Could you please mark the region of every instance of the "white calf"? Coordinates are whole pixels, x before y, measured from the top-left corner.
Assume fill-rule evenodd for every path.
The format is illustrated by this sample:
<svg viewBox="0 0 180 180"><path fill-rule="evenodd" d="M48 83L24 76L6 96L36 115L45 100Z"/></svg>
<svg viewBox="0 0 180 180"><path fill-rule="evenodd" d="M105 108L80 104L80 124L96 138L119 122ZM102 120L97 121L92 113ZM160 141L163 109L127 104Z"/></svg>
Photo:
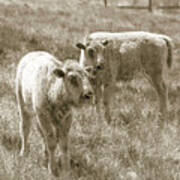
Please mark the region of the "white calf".
<svg viewBox="0 0 180 180"><path fill-rule="evenodd" d="M31 125L30 112L29 110L32 109L36 117L40 132L43 137L45 145L45 151L49 170L56 176L58 176L57 163L56 165L54 153L58 142L63 153L62 160L62 166L66 171L69 167L68 148L68 133L70 129L72 118L72 107L81 107L85 103L90 103L92 100L93 91L87 75L87 72L81 68L77 61L71 60L64 61L64 63L58 60L53 56L46 52L37 51L29 53L22 58L17 68L16 87L16 91L18 106L20 117L20 133L22 142L20 155L23 156L26 149L27 141Z"/></svg>
<svg viewBox="0 0 180 180"><path fill-rule="evenodd" d="M85 44L79 43L78 42L77 47L81 49L80 64L83 66L93 66L96 71L96 80L93 82L96 82L94 87L97 101L97 110L99 106L99 100L102 95L105 108L105 116L108 122L112 121L111 120L109 109L109 101L112 96L113 90L117 80L122 80L130 79L134 76L135 72L139 71L143 73L147 78L155 89L158 95L160 103L160 112L164 115L167 110L168 99L167 92L167 88L163 74L167 72L167 67L171 67L172 61L172 41L169 37L164 35L145 32L126 32L118 33L100 32L96 32L89 35L85 38ZM104 86L104 90L103 92L101 86Z"/></svg>

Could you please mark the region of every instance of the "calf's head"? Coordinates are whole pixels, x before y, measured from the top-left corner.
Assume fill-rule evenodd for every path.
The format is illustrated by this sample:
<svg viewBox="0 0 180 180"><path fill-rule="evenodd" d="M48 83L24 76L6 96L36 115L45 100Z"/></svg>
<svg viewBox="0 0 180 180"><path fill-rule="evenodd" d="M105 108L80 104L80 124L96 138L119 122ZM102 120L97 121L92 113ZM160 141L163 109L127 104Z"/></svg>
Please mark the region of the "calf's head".
<svg viewBox="0 0 180 180"><path fill-rule="evenodd" d="M108 43L108 40L91 40L85 45L81 43L77 43L76 46L82 50L80 51L84 51L84 58L83 58L80 60L84 62L79 62L85 66L93 66L98 71L103 70L105 65L105 54L104 52L106 47Z"/></svg>
<svg viewBox="0 0 180 180"><path fill-rule="evenodd" d="M54 72L58 77L62 77L64 81L64 83L66 90L67 95L70 102L72 102L72 104L76 106L80 106L85 103L92 103L94 92L93 94L93 89L89 80L89 74L86 70L81 67L77 61L73 60L66 60L66 61L63 68L61 69L55 69Z"/></svg>

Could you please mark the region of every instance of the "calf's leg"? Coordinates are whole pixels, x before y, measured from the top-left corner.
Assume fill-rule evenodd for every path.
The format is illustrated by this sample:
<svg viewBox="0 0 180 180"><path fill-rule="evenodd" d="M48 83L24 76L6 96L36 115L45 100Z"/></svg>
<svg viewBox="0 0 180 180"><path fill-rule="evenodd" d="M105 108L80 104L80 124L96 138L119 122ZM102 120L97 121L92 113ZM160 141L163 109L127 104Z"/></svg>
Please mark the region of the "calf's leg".
<svg viewBox="0 0 180 180"><path fill-rule="evenodd" d="M70 112L65 118L65 119L62 120L61 124L57 129L58 138L59 144L60 149L62 154L61 159L61 163L63 170L68 171L70 168L70 162L68 150L68 134L71 126L72 120L72 116Z"/></svg>
<svg viewBox="0 0 180 180"><path fill-rule="evenodd" d="M157 94L159 101L159 108L162 119L164 119L166 114L167 114L168 108L168 89L164 79L163 78L162 73L160 72L158 73L154 73L153 75L149 75L148 79L154 88Z"/></svg>
<svg viewBox="0 0 180 180"><path fill-rule="evenodd" d="M20 156L24 156L24 154L27 148L27 142L30 131L31 123L31 121L29 113L20 105L19 104L19 109L20 119L19 128L21 140L21 145Z"/></svg>
<svg viewBox="0 0 180 180"><path fill-rule="evenodd" d="M55 151L57 143L57 138L56 134L55 129L51 123L52 121L51 117L50 117L47 112L46 114L41 113L37 113L37 118L39 125L39 129L40 127L41 131L43 134L45 142L45 146L47 147L47 151L48 157L47 157L49 161L48 162L48 168L50 172L51 173L55 176L58 176L58 172L57 165L55 159Z"/></svg>
<svg viewBox="0 0 180 180"><path fill-rule="evenodd" d="M43 148L45 156L44 166L47 167L48 167L49 158L47 145L46 144L46 138L43 133L42 129L41 129L39 124L37 124L37 128L40 133L41 137L42 136L44 144L44 148L43 146L44 150Z"/></svg>
<svg viewBox="0 0 180 180"><path fill-rule="evenodd" d="M163 118L164 118L167 112L168 106L168 90L164 80L163 81L163 77L162 79L160 75L159 76L153 79L153 85L158 95L159 99L159 106L160 112Z"/></svg>
<svg viewBox="0 0 180 180"><path fill-rule="evenodd" d="M112 93L114 92L114 88L113 85L106 85L104 86L103 97L103 101L105 114L105 118L108 124L110 124L112 120L111 118L110 111L110 104Z"/></svg>

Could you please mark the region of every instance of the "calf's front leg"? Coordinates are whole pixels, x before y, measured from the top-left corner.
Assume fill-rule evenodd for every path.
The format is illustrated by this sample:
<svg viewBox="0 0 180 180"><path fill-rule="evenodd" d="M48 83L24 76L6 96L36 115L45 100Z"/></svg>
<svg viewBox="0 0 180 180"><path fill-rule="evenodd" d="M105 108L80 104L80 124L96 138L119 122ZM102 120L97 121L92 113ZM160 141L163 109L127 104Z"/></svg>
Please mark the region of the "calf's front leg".
<svg viewBox="0 0 180 180"><path fill-rule="evenodd" d="M55 160L55 151L57 143L57 138L55 128L53 127L51 115L50 117L47 112L45 114L41 113L38 113L37 115L37 119L39 124L39 128L40 128L44 138L45 144L46 149L47 147L47 151L48 157L46 157L48 160L48 168L50 172L51 173L55 176L57 177L59 175L58 173L57 164Z"/></svg>

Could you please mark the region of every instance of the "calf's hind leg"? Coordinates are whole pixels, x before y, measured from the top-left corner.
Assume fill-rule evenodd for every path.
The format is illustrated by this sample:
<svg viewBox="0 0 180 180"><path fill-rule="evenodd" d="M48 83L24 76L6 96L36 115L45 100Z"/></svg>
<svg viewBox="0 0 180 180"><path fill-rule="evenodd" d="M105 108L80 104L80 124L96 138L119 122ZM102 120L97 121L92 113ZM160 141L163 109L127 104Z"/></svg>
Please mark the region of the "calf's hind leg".
<svg viewBox="0 0 180 180"><path fill-rule="evenodd" d="M159 107L161 115L161 116L164 120L166 113L167 115L168 107L168 89L166 84L163 78L161 73L157 74L155 75L157 76L154 76L150 77L150 81L152 85L156 91L158 96L159 102Z"/></svg>
<svg viewBox="0 0 180 180"><path fill-rule="evenodd" d="M27 142L30 131L31 124L30 115L21 105L19 105L19 109L20 119L19 128L21 140L21 145L20 156L23 156L27 148Z"/></svg>
<svg viewBox="0 0 180 180"><path fill-rule="evenodd" d="M154 87L156 90L159 97L160 109L160 111L163 117L165 117L166 113L167 115L168 105L168 92L167 87L163 79L159 77L160 78L158 78L153 81Z"/></svg>
<svg viewBox="0 0 180 180"><path fill-rule="evenodd" d="M20 83L19 78L17 78L16 90L16 94L18 106L18 110L20 118L19 125L19 131L21 140L20 155L21 156L23 156L27 148L27 142L30 131L31 124L30 115L25 106L24 100L22 96L22 89Z"/></svg>
<svg viewBox="0 0 180 180"><path fill-rule="evenodd" d="M40 133L41 137L42 136L44 144L44 145L43 149L44 147L43 151L44 149L45 159L43 164L47 169L48 165L49 158L48 153L48 149L46 143L46 137L45 137L41 128L39 124L37 124L37 128Z"/></svg>

